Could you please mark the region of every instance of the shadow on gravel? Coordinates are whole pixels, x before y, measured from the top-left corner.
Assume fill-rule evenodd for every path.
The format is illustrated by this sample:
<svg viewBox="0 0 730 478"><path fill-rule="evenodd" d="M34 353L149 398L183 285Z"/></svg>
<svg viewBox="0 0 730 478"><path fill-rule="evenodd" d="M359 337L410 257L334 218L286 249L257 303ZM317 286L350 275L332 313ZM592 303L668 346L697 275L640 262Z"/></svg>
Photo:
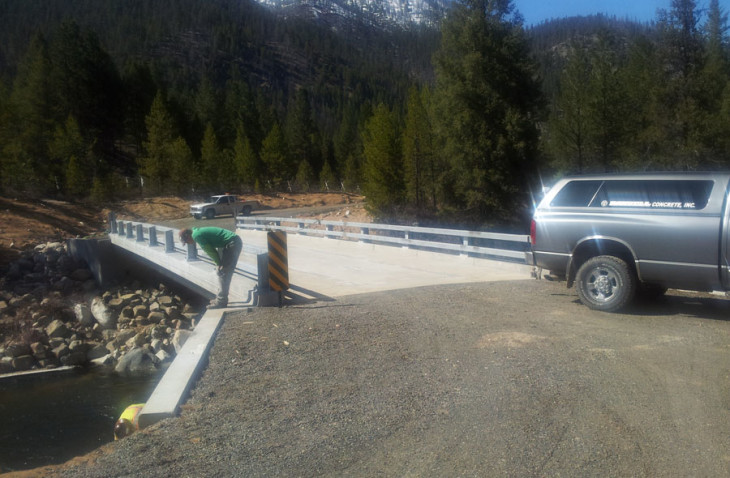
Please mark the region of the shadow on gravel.
<svg viewBox="0 0 730 478"><path fill-rule="evenodd" d="M705 294L695 296L669 291L666 295L655 298L638 298L626 309L621 312L627 315L656 316L676 316L680 315L704 319L723 321L730 321L730 300L722 297L711 297Z"/></svg>

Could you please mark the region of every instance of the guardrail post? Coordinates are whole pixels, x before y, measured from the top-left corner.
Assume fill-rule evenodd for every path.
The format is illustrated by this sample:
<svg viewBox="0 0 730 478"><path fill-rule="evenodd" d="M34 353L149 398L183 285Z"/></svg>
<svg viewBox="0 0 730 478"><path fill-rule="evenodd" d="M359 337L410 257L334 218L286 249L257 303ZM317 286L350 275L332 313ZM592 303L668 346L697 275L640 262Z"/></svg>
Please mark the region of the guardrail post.
<svg viewBox="0 0 730 478"><path fill-rule="evenodd" d="M129 240L130 239L133 237L133 225L131 222L127 222L129 223L126 223L126 236Z"/></svg>
<svg viewBox="0 0 730 478"><path fill-rule="evenodd" d="M117 234L120 235L124 235L125 231L124 224L124 222L120 220L121 221L117 221Z"/></svg>
<svg viewBox="0 0 730 478"><path fill-rule="evenodd" d="M114 212L109 212L108 216L108 220L110 227L110 233L117 233L117 229L116 216Z"/></svg>
<svg viewBox="0 0 730 478"><path fill-rule="evenodd" d="M156 225L155 227L154 225L149 227L149 245L152 246L158 246L157 235Z"/></svg>
<svg viewBox="0 0 730 478"><path fill-rule="evenodd" d="M334 228L334 226L330 224L327 224L325 227L327 232L332 232ZM330 235L325 233L324 238L330 238Z"/></svg>
<svg viewBox="0 0 730 478"><path fill-rule="evenodd" d="M257 254L258 282L258 287L259 293L266 293L270 292L269 279L268 262L268 253Z"/></svg>
<svg viewBox="0 0 730 478"><path fill-rule="evenodd" d="M191 244L187 244L187 261L194 261L198 259L197 248L195 243Z"/></svg>
<svg viewBox="0 0 730 478"><path fill-rule="evenodd" d="M304 223L302 222L298 222L297 225L298 229L297 233L300 235L303 235L304 233Z"/></svg>
<svg viewBox="0 0 730 478"><path fill-rule="evenodd" d="M144 240L143 224L137 224L136 227L136 242L143 242Z"/></svg>
<svg viewBox="0 0 730 478"><path fill-rule="evenodd" d="M363 227L361 229L361 234L365 235L369 235L369 228ZM362 239L362 242L365 243L369 243L371 242L367 239Z"/></svg>
<svg viewBox="0 0 730 478"><path fill-rule="evenodd" d="M406 241L410 239L410 235L408 230L404 231L404 238ZM402 247L404 248L409 249L411 245L407 244Z"/></svg>
<svg viewBox="0 0 730 478"><path fill-rule="evenodd" d="M174 252L174 245L173 232L172 230L169 230L165 231L165 252L169 253Z"/></svg>
<svg viewBox="0 0 730 478"><path fill-rule="evenodd" d="M468 257L470 255L469 254L466 250L466 249L470 244L469 238L467 237L462 237L462 244L464 248L460 254L460 256L464 257Z"/></svg>

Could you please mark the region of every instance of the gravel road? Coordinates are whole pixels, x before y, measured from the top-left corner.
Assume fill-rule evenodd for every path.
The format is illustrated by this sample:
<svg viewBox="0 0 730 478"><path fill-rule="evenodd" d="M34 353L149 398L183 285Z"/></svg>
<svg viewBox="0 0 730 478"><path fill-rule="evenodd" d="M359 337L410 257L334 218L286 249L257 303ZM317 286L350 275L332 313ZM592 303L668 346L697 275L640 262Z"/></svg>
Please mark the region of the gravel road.
<svg viewBox="0 0 730 478"><path fill-rule="evenodd" d="M304 477L389 476L455 477L460 476L653 476L730 476L730 302L724 299L671 294L652 304L643 304L622 315L589 311L563 283L524 281L434 287L352 296L333 301L243 311L228 316L221 328L206 369L179 417L167 420L59 468L41 471L65 477L153 476L157 477L300 476Z"/></svg>

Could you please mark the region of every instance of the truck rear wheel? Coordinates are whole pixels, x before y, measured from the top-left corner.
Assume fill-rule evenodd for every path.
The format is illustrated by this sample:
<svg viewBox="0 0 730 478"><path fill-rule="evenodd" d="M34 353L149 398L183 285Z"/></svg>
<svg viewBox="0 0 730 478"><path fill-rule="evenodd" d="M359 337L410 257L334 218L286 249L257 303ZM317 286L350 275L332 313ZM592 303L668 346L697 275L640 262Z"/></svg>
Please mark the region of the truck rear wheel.
<svg viewBox="0 0 730 478"><path fill-rule="evenodd" d="M621 309L633 299L636 288L636 281L633 272L625 261L613 256L597 256L588 260L579 268L576 278L577 292L582 303L592 309L610 312Z"/></svg>
<svg viewBox="0 0 730 478"><path fill-rule="evenodd" d="M244 216L248 216L251 214L252 210L251 206L243 206L243 207L240 214Z"/></svg>

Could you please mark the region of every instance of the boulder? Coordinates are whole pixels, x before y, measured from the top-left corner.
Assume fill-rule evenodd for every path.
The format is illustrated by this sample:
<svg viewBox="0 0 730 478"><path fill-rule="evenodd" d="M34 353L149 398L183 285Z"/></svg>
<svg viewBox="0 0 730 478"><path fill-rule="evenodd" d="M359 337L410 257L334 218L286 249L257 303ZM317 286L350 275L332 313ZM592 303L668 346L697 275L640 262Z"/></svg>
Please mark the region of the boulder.
<svg viewBox="0 0 730 478"><path fill-rule="evenodd" d="M143 316L147 316L149 312L149 310L147 306L143 304L140 304L133 307L133 315L136 317Z"/></svg>
<svg viewBox="0 0 730 478"><path fill-rule="evenodd" d="M136 335L126 341L126 343L127 347L131 349L133 348L140 347L146 343L146 335L143 333L137 333Z"/></svg>
<svg viewBox="0 0 730 478"><path fill-rule="evenodd" d="M141 348L135 348L126 353L118 362L114 372L124 375L144 375L156 371L159 359L149 352Z"/></svg>
<svg viewBox="0 0 730 478"><path fill-rule="evenodd" d="M30 370L35 364L35 359L30 355L24 355L12 358L12 366L14 370L19 371L23 371Z"/></svg>
<svg viewBox="0 0 730 478"><path fill-rule="evenodd" d="M1 358L0 359L0 373L9 373L13 371L13 366L12 364L13 358L9 357L3 357Z"/></svg>
<svg viewBox="0 0 730 478"><path fill-rule="evenodd" d="M162 349L161 349L155 353L155 357L162 363L170 361L173 359L173 356L169 354L166 350Z"/></svg>
<svg viewBox="0 0 730 478"><path fill-rule="evenodd" d="M30 355L33 353L30 345L26 343L12 343L5 348L5 356L13 358L25 355Z"/></svg>
<svg viewBox="0 0 730 478"><path fill-rule="evenodd" d="M136 335L136 331L133 329L124 329L124 330L119 331L113 342L117 347L127 342L128 340Z"/></svg>
<svg viewBox="0 0 730 478"><path fill-rule="evenodd" d="M101 356L101 357L89 360L93 366L108 366L113 364L114 363L114 359L112 355L111 354L107 354L103 356Z"/></svg>
<svg viewBox="0 0 730 478"><path fill-rule="evenodd" d="M166 315L162 312L151 312L147 317L150 323L158 324L164 320Z"/></svg>
<svg viewBox="0 0 730 478"><path fill-rule="evenodd" d="M94 322L94 317L92 313L90 308L85 304L78 303L74 307L74 311L76 318L81 325L86 326L93 326Z"/></svg>
<svg viewBox="0 0 730 478"><path fill-rule="evenodd" d="M61 345L60 345L52 350L52 355L58 359L63 359L61 358L71 353L70 352L69 347L65 343Z"/></svg>
<svg viewBox="0 0 730 478"><path fill-rule="evenodd" d="M65 324L65 323L60 320L53 320L46 328L46 333L49 338L60 338L67 337L71 335L70 331Z"/></svg>
<svg viewBox="0 0 730 478"><path fill-rule="evenodd" d="M185 342L193 332L186 330L179 329L175 331L171 341L176 353L179 353Z"/></svg>
<svg viewBox="0 0 730 478"><path fill-rule="evenodd" d="M90 309L97 322L105 329L114 329L116 326L116 316L112 313L110 309L104 302L102 298L97 296L92 299Z"/></svg>
<svg viewBox="0 0 730 478"><path fill-rule="evenodd" d="M90 345L85 342L81 340L74 340L69 343L69 351L73 354L79 353L85 355L88 350Z"/></svg>
<svg viewBox="0 0 730 478"><path fill-rule="evenodd" d="M108 350L104 345L100 344L96 344L90 348L87 352L86 357L87 355L87 360L92 361L96 360L103 357L108 356L110 352Z"/></svg>
<svg viewBox="0 0 730 478"><path fill-rule="evenodd" d="M60 358L61 363L66 366L72 366L81 365L85 364L87 360L85 352L73 352Z"/></svg>
<svg viewBox="0 0 730 478"><path fill-rule="evenodd" d="M112 298L105 302L109 307L113 309L117 309L121 308L125 306L125 302L120 298Z"/></svg>
<svg viewBox="0 0 730 478"><path fill-rule="evenodd" d="M46 358L47 354L48 347L40 342L35 342L30 346L32 353L33 357L37 360L42 360Z"/></svg>
<svg viewBox="0 0 730 478"><path fill-rule="evenodd" d="M66 343L65 339L61 337L55 337L49 339L49 348L54 349Z"/></svg>
<svg viewBox="0 0 730 478"><path fill-rule="evenodd" d="M153 351L153 352L157 353L158 352L162 349L162 344L163 346L162 340L158 339L154 339L150 341L150 345Z"/></svg>
<svg viewBox="0 0 730 478"><path fill-rule="evenodd" d="M120 296L120 300L122 301L123 305L134 304L141 303L141 297L139 294L135 293L129 293Z"/></svg>

